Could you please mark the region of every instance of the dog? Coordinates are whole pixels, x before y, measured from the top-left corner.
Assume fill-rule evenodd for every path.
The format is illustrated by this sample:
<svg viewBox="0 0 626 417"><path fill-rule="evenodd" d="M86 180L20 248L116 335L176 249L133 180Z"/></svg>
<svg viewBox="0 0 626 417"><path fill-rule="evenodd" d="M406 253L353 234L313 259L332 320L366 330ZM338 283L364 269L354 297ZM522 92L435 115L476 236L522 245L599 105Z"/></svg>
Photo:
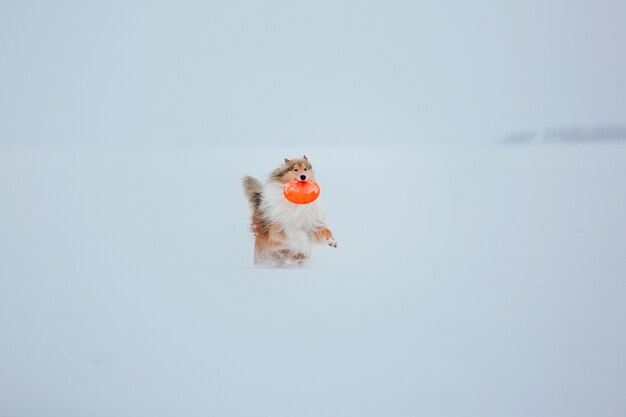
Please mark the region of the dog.
<svg viewBox="0 0 626 417"><path fill-rule="evenodd" d="M299 205L288 201L283 194L285 184L295 179L303 181L308 180L315 181L315 175L313 167L305 155L301 158L289 159L285 158L284 163L272 171L265 184L251 176L244 177L242 181L244 192L252 209L251 224L251 230L255 239L253 261L254 265L271 264L278 266L303 265L310 260L313 244L323 244L336 248L337 242L327 225L325 213L318 200L308 204Z"/></svg>

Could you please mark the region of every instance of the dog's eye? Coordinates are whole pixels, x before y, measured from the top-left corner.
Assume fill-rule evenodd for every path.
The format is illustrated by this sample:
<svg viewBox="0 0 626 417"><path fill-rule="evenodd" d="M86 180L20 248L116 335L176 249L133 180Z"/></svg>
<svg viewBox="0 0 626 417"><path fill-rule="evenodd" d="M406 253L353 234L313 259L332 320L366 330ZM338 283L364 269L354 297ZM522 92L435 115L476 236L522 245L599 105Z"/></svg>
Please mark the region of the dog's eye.
<svg viewBox="0 0 626 417"><path fill-rule="evenodd" d="M298 169L294 169L295 172L298 172Z"/></svg>
<svg viewBox="0 0 626 417"><path fill-rule="evenodd" d="M304 170L305 171L307 171L306 167Z"/></svg>

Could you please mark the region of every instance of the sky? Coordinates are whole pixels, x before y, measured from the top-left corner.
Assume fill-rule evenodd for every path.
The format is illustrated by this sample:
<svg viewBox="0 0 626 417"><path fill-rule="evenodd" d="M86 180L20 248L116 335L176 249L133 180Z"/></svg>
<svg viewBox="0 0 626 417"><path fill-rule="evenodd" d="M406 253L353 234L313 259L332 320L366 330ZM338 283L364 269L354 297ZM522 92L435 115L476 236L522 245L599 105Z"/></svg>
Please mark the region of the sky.
<svg viewBox="0 0 626 417"><path fill-rule="evenodd" d="M626 126L626 59L622 48L626 33L626 4L622 1L385 1L282 1L87 2L3 1L0 9L0 145L229 145L233 146L303 144L471 144L497 141L530 130Z"/></svg>

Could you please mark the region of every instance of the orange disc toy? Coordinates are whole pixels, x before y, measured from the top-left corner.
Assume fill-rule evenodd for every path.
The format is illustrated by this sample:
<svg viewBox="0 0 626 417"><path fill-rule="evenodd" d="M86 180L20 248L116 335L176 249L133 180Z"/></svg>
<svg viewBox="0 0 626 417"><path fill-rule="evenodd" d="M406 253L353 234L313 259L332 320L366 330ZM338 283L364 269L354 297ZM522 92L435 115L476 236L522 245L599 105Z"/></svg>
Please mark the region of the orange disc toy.
<svg viewBox="0 0 626 417"><path fill-rule="evenodd" d="M309 180L303 181L295 179L287 183L284 187L283 193L286 199L291 202L297 204L308 204L316 200L320 193L320 189L317 183Z"/></svg>

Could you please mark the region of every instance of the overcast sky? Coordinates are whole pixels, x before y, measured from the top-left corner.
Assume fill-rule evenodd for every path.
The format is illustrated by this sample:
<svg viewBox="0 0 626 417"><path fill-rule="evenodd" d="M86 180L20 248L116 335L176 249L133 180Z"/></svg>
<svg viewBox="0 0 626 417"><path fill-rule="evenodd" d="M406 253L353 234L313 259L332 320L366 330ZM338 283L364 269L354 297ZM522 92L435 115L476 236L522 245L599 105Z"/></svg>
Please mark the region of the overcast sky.
<svg viewBox="0 0 626 417"><path fill-rule="evenodd" d="M281 144L313 141L320 144L395 143L473 143L494 141L521 131L549 127L626 125L626 58L623 45L626 38L626 1L607 1L395 1L271 1L175 2L137 1L63 2L2 0L0 4L0 144L252 144Z"/></svg>

